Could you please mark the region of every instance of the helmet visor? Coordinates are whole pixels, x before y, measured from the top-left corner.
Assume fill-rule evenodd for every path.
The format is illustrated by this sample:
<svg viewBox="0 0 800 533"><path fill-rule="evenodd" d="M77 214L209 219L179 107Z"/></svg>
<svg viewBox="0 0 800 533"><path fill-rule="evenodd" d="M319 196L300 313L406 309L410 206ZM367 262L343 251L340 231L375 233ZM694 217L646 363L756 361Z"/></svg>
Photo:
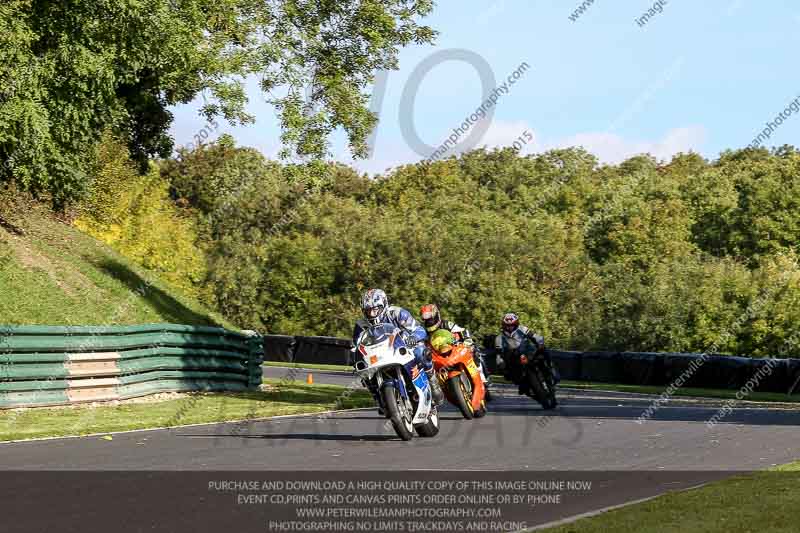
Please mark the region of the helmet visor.
<svg viewBox="0 0 800 533"><path fill-rule="evenodd" d="M434 306L424 306L421 313L422 321L423 325L428 332L432 332L438 329L440 322L439 318L439 314Z"/></svg>
<svg viewBox="0 0 800 533"><path fill-rule="evenodd" d="M368 318L373 319L378 318L381 314L383 310L383 306L373 306L375 307L370 307L366 309L366 314Z"/></svg>
<svg viewBox="0 0 800 533"><path fill-rule="evenodd" d="M435 331L439 325L439 320L434 316L427 318L423 317L423 324L426 330L430 332Z"/></svg>

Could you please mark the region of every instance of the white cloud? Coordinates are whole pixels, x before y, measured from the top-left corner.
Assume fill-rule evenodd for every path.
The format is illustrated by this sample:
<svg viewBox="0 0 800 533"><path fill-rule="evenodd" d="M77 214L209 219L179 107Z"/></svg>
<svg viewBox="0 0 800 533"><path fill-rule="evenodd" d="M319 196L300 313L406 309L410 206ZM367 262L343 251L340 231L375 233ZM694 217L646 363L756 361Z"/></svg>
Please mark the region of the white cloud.
<svg viewBox="0 0 800 533"><path fill-rule="evenodd" d="M520 153L531 153L535 146L536 136L533 128L524 121L515 121L509 122L497 120L493 121L485 134L479 143L479 146L485 146L491 148L496 148L513 146L515 142L522 145ZM534 138L531 140L525 136L526 131Z"/></svg>
<svg viewBox="0 0 800 533"><path fill-rule="evenodd" d="M648 153L659 159L669 159L675 154L692 150L698 152L706 137L705 129L698 126L691 126L668 130L660 140L636 140L626 139L616 134L604 132L594 132L580 133L570 137L552 142L545 142L543 147L537 147L537 151L576 146L581 146L596 156L601 162L614 164L636 155L644 153Z"/></svg>
<svg viewBox="0 0 800 533"><path fill-rule="evenodd" d="M493 121L477 147L497 148L513 146L515 141L526 140L520 150L521 154L540 153L551 149L581 146L594 155L603 163L616 164L636 155L648 153L659 159L667 160L677 153L691 151L700 152L706 138L705 128L698 126L688 126L669 130L659 139L654 140L625 138L615 133L603 132L586 132L559 139L542 139L526 121ZM372 158L365 161L354 161L343 152L336 159L353 165L360 170L372 173L382 172L391 167L422 161L422 157L401 143L383 143L378 145ZM458 154L460 151L457 145L445 157ZM532 140L525 137L527 131Z"/></svg>

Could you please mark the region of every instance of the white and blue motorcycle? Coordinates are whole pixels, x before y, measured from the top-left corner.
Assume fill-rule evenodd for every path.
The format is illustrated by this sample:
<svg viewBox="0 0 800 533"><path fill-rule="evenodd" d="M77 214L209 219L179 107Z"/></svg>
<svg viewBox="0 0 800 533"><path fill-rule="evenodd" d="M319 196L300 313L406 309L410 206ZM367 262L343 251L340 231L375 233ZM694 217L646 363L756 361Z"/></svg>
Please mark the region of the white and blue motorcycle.
<svg viewBox="0 0 800 533"><path fill-rule="evenodd" d="M356 373L369 388L378 392L378 400L385 415L391 422L398 436L405 441L412 440L415 430L420 437L433 437L439 433L439 419L437 407L433 404L430 384L424 369L420 368L413 354L413 348L407 345L403 337L401 329L391 324L379 324L368 327L359 337L355 351L362 358L355 363Z"/></svg>

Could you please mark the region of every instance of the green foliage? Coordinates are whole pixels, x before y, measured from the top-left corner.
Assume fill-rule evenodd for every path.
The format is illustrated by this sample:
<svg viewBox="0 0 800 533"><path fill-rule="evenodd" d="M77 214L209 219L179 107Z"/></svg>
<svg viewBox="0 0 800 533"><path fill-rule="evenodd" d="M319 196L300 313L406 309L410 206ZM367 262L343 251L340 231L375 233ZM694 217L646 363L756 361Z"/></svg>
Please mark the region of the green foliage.
<svg viewBox="0 0 800 533"><path fill-rule="evenodd" d="M562 348L673 351L712 351L755 355L797 354L799 349L787 343L800 316L800 276L795 255L798 192L793 188L797 153L727 153L712 164L693 154L680 154L664 165L643 155L614 166L599 166L596 159L582 149L557 150L523 158L511 150L475 151L431 164L407 165L370 180L341 165L285 167L266 160L251 150L227 146L206 146L161 167L179 203L196 213L208 245L208 286L218 310L240 325L274 333L348 335L358 314L358 299L362 290L376 286L386 289L393 301L416 312L422 303L438 302L446 316L480 333L496 333L501 314L511 310Z"/></svg>
<svg viewBox="0 0 800 533"><path fill-rule="evenodd" d="M147 175L139 177L124 145L108 137L99 148L92 190L81 207L82 215L74 222L77 227L107 244L136 263L153 272L191 297L200 298L205 277L205 256L198 244L196 222L177 208L168 194L169 185L154 166Z"/></svg>
<svg viewBox="0 0 800 533"><path fill-rule="evenodd" d="M103 132L110 129L125 139L139 170L146 173L151 156L168 157L173 147L168 132L172 119L169 107L192 101L199 93L208 97L201 111L209 119L219 115L234 124L253 122L247 113L243 79L256 74L280 116L287 151L318 158L326 155L328 134L341 126L356 157L366 154L366 138L377 120L368 109L365 91L377 69L396 69L398 49L409 44L431 43L435 32L417 22L432 11L431 0L334 0L7 0L0 5L0 157L0 182L14 182L35 194L48 194L58 209L84 194L88 187L93 154ZM312 88L306 102L300 95L306 87Z"/></svg>

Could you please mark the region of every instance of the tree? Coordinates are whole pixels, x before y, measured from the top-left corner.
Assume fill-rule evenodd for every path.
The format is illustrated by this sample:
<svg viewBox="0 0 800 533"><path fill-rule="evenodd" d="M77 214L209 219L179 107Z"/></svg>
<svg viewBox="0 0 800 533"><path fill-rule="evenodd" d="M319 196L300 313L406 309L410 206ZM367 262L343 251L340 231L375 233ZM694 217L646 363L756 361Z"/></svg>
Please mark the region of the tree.
<svg viewBox="0 0 800 533"><path fill-rule="evenodd" d="M0 121L0 181L14 181L36 194L49 193L57 207L85 193L88 183L87 175L96 143L107 128L126 138L132 155L144 170L147 158L169 156L173 145L168 133L171 106L189 102L202 92L209 97L201 112L210 119L218 115L233 123L248 123L254 119L245 112L244 79L257 75L268 99L278 109L287 151L318 158L326 155L328 135L336 128L343 127L355 156L366 154L366 138L377 120L368 110L365 91L377 69L396 69L398 49L411 43L431 43L435 33L417 22L432 10L431 0L7 0L0 5ZM301 94L308 87L311 91L306 102Z"/></svg>
<svg viewBox="0 0 800 533"><path fill-rule="evenodd" d="M436 162L404 165L372 180L341 164L285 165L268 160L252 149L238 148L225 138L160 165L177 203L199 218L200 242L208 257L204 293L223 315L242 327L276 333L348 336L359 313L358 297L367 287L383 287L395 303L416 312L423 303L439 303L445 315L477 333L496 333L502 313L514 311L558 348L663 351L712 351L756 356L796 354L795 326L800 317L800 270L797 263L798 155L793 149L728 153L711 164L695 154L680 154L664 165L647 156L637 156L617 165L601 165L582 149L561 149L524 157L510 149L476 150ZM157 258L157 249L140 248Z"/></svg>

